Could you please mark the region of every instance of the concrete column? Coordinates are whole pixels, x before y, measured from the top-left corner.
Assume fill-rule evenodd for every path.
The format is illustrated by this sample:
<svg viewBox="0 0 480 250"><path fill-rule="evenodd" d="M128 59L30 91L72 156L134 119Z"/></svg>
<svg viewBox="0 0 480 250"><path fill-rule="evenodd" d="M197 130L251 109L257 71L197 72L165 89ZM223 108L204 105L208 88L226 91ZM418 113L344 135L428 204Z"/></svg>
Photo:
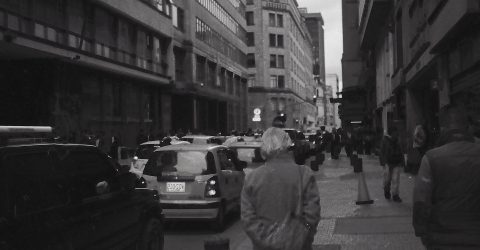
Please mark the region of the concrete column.
<svg viewBox="0 0 480 250"><path fill-rule="evenodd" d="M439 108L441 108L445 106L450 104L450 83L448 73L448 59L446 55L445 55L440 56L437 66L438 68L438 81L439 103Z"/></svg>
<svg viewBox="0 0 480 250"><path fill-rule="evenodd" d="M198 113L197 115L198 106L197 99L194 97L192 100L193 109L192 107L193 113L193 129L196 130L198 129Z"/></svg>
<svg viewBox="0 0 480 250"><path fill-rule="evenodd" d="M161 110L161 117L160 119L162 131L168 133L172 128L171 111L172 107L171 103L171 95L167 93L162 93L160 94Z"/></svg>
<svg viewBox="0 0 480 250"><path fill-rule="evenodd" d="M423 118L422 107L417 98L418 93L415 93L415 90L406 88L406 133L408 134L412 134L415 127L417 123L419 123L422 119Z"/></svg>

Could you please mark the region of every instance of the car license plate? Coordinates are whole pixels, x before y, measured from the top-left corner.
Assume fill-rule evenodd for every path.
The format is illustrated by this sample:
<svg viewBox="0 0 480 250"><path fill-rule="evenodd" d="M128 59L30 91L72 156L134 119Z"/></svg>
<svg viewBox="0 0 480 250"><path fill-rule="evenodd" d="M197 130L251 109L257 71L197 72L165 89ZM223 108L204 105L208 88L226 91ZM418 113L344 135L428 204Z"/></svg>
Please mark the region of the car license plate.
<svg viewBox="0 0 480 250"><path fill-rule="evenodd" d="M185 182L167 182L166 189L167 192L185 192Z"/></svg>

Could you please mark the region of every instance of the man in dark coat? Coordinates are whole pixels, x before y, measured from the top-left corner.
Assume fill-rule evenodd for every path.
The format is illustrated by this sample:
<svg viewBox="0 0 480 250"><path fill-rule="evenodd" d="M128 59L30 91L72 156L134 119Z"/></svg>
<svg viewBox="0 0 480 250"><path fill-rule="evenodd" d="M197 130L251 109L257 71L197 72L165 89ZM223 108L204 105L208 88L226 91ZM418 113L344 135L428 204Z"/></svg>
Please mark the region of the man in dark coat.
<svg viewBox="0 0 480 250"><path fill-rule="evenodd" d="M422 159L419 171L415 182L414 195L413 224L416 236L421 237L423 242L427 249L480 249L480 145L475 143L473 137L468 131L468 123L463 110L457 107L450 107L440 114L446 114L447 129L442 132L439 147L429 150Z"/></svg>

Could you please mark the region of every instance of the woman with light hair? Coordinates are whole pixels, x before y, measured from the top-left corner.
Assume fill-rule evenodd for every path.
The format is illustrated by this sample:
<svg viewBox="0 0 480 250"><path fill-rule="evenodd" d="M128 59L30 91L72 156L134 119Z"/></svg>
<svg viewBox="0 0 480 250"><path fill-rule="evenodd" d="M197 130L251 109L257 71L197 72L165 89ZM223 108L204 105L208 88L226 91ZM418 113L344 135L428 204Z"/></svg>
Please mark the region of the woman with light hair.
<svg viewBox="0 0 480 250"><path fill-rule="evenodd" d="M308 167L295 164L293 156L287 149L292 144L289 135L281 129L273 127L266 130L262 137L261 155L266 161L265 165L255 169L247 174L242 192L241 203L241 218L246 232L252 241L254 250L271 249L265 244L271 236L272 229L277 225L281 224L287 216L299 210L299 215L305 223L308 233L304 246L300 249L289 249L292 250L307 250L312 249L313 240L320 217L320 201L318 188L313 173Z"/></svg>

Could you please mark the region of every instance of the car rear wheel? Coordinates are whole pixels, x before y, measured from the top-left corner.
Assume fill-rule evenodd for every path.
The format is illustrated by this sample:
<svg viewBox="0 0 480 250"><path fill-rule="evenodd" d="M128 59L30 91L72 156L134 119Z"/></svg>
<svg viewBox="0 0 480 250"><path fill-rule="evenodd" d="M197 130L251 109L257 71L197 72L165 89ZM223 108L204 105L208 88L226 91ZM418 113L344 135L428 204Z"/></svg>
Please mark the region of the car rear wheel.
<svg viewBox="0 0 480 250"><path fill-rule="evenodd" d="M164 246L164 240L163 227L162 222L156 218L152 218L146 221L148 222L144 225L144 229L137 245L137 250L163 250Z"/></svg>

